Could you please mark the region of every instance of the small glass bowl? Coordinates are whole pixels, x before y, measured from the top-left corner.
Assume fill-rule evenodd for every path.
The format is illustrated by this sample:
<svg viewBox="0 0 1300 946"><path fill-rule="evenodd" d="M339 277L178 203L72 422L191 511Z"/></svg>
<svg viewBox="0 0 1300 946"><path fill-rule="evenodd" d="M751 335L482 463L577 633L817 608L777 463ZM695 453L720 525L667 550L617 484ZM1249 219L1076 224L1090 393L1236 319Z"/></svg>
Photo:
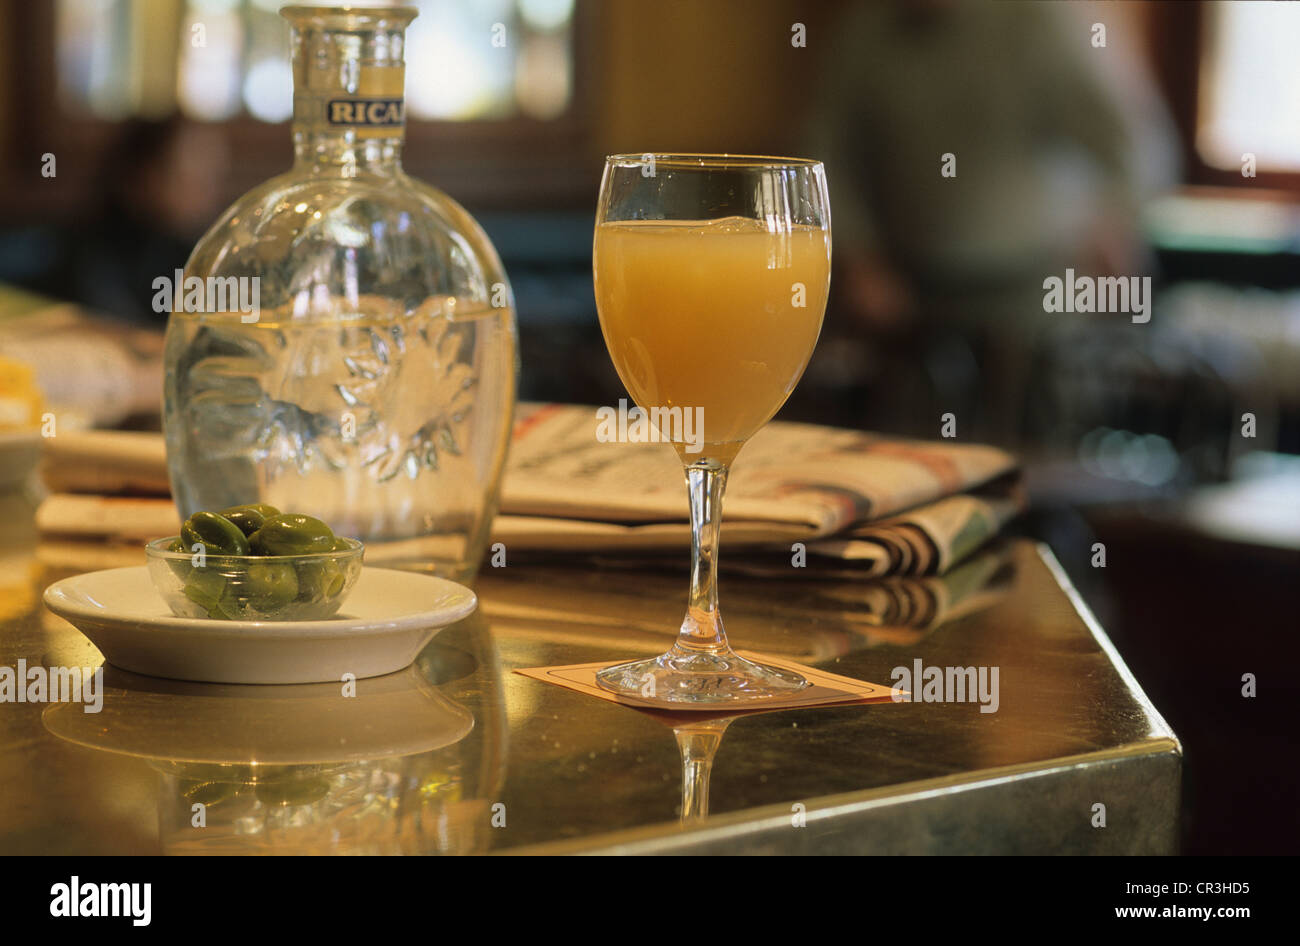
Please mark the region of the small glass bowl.
<svg viewBox="0 0 1300 946"><path fill-rule="evenodd" d="M362 567L364 547L359 540L345 539L348 549L308 554L273 556L209 555L196 566L194 553L174 552L167 549L178 537L174 536L150 541L146 547L148 569L154 585L177 617L247 621L286 621L319 620L335 614L352 589Z"/></svg>

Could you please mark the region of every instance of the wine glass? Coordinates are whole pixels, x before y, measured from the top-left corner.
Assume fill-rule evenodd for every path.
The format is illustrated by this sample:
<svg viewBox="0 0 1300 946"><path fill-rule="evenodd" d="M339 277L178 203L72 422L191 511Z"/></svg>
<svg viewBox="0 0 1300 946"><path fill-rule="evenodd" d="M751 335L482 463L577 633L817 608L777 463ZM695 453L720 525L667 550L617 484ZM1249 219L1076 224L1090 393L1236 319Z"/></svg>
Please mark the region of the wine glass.
<svg viewBox="0 0 1300 946"><path fill-rule="evenodd" d="M688 610L673 648L659 657L610 667L597 674L598 685L613 692L676 704L726 704L770 700L807 686L801 675L741 658L730 648L718 609L717 560L723 497L730 465L744 444L782 407L805 369L820 332L830 279L830 215L824 168L814 160L728 155L645 154L610 156L605 163L594 237L594 287L601 326L611 358L630 395L677 452L685 468L691 517L692 557Z"/></svg>

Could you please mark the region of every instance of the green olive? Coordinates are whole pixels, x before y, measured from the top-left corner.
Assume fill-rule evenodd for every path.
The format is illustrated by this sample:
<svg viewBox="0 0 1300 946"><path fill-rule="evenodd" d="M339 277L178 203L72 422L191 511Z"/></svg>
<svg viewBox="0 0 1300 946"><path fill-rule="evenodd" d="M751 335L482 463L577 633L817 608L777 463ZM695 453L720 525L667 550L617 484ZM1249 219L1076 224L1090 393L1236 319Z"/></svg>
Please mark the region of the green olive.
<svg viewBox="0 0 1300 946"><path fill-rule="evenodd" d="M309 805L322 799L328 795L330 790L330 781L324 777L317 775L304 777L295 777L257 783L255 789L256 798L265 805L274 806L292 806Z"/></svg>
<svg viewBox="0 0 1300 946"><path fill-rule="evenodd" d="M211 512L201 511L193 514L182 526L181 539L187 548L192 548L196 544L203 544L206 554L219 555L248 555L250 550L249 541L239 527L221 515Z"/></svg>
<svg viewBox="0 0 1300 946"><path fill-rule="evenodd" d="M172 573L183 582L187 580L192 569L191 561L187 558L179 558L177 559L168 559L167 564ZM179 536L166 546L167 552L180 553L189 556L189 551Z"/></svg>
<svg viewBox="0 0 1300 946"><path fill-rule="evenodd" d="M313 586L310 594L305 596L300 593L300 600L328 600L336 597L342 592L346 577L340 558L332 558L318 562L303 563L302 570L311 576ZM331 551L343 552L352 550L348 540L337 536Z"/></svg>
<svg viewBox="0 0 1300 946"><path fill-rule="evenodd" d="M338 595L342 590L345 579L343 571L335 559L330 558L317 561L309 561L300 563L298 577L298 600L317 602L328 600Z"/></svg>
<svg viewBox="0 0 1300 946"><path fill-rule="evenodd" d="M277 613L290 620L298 610L297 603L318 604L336 602L347 583L347 571L335 553L353 552L354 541L337 536L325 522L307 515L281 513L274 507L259 502L228 507L220 512L198 511L185 521L180 536L167 543L168 550L188 556L168 561L173 571L181 580L183 593L213 619L239 620L274 619ZM243 556L244 561L195 565L188 555L199 545L208 556ZM276 557L314 556L303 562L276 561Z"/></svg>
<svg viewBox="0 0 1300 946"><path fill-rule="evenodd" d="M226 587L218 601L214 612L210 612L210 617L229 620L244 620L254 618L248 612L250 602L247 596L243 594L239 583L231 581Z"/></svg>
<svg viewBox="0 0 1300 946"><path fill-rule="evenodd" d="M276 508L267 504L259 503L253 503L229 507L221 510L219 514L239 527L245 536L249 536L260 528L267 519L280 514Z"/></svg>
<svg viewBox="0 0 1300 946"><path fill-rule="evenodd" d="M206 806L211 806L238 794L238 787L225 782L190 780L184 780L179 783L178 787L181 794L186 800L192 803L198 802Z"/></svg>
<svg viewBox="0 0 1300 946"><path fill-rule="evenodd" d="M224 617L224 609L221 605L221 600L226 588L226 577L217 569L206 567L202 568L191 568L183 589L183 594L204 609L210 617L220 619Z"/></svg>
<svg viewBox="0 0 1300 946"><path fill-rule="evenodd" d="M269 518L248 540L254 553L262 555L298 555L333 551L336 537L329 526L320 520L310 516L295 514L283 514Z"/></svg>
<svg viewBox="0 0 1300 946"><path fill-rule="evenodd" d="M294 568L291 564L268 561L251 565L248 569L246 582L241 590L246 593L253 607L263 613L271 612L293 601L299 592L299 578Z"/></svg>

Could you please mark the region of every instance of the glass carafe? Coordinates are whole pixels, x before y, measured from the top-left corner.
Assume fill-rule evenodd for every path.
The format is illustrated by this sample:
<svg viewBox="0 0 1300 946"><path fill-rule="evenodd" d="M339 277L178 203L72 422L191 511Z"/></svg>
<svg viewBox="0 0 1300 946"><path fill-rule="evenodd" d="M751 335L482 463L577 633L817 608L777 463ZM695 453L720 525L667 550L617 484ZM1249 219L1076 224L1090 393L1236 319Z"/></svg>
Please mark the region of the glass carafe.
<svg viewBox="0 0 1300 946"><path fill-rule="evenodd" d="M181 515L253 501L321 517L340 533L367 542L367 562L425 570L460 580L472 576L482 558L497 500L513 415L517 367L513 296L496 252L472 216L446 195L407 176L402 170L404 35L414 9L286 7L293 45L295 162L291 170L249 191L227 211L193 249L167 330L164 424L173 494Z"/></svg>

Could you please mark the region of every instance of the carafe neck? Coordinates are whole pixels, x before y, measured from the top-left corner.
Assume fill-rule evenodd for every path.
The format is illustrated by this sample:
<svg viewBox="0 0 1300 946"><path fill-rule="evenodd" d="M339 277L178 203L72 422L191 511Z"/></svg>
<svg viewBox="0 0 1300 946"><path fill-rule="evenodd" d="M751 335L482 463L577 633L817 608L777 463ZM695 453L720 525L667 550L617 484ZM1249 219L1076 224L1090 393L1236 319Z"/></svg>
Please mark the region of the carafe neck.
<svg viewBox="0 0 1300 946"><path fill-rule="evenodd" d="M395 173L400 170L405 123L404 96L404 31L417 12L409 8L354 8L286 7L282 12L292 26L294 97L293 129L296 167L318 173L346 176Z"/></svg>

